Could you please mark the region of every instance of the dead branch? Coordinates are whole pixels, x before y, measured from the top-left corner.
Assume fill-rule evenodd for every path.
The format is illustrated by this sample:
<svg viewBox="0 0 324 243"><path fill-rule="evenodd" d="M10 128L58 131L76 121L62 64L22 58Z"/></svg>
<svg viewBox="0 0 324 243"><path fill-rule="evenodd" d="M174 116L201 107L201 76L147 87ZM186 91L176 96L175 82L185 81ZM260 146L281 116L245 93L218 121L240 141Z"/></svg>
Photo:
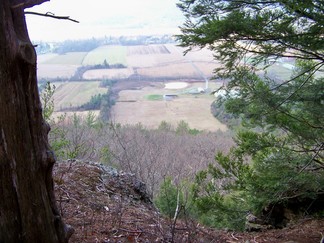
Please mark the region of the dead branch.
<svg viewBox="0 0 324 243"><path fill-rule="evenodd" d="M37 15L40 16L54 18L56 19L67 20L78 23L80 22L76 20L70 18L70 16L57 16L54 14L50 12L44 13L46 14L30 11L25 11L25 14Z"/></svg>
<svg viewBox="0 0 324 243"><path fill-rule="evenodd" d="M239 239L234 236L234 233L231 233L231 237L237 241L239 241Z"/></svg>

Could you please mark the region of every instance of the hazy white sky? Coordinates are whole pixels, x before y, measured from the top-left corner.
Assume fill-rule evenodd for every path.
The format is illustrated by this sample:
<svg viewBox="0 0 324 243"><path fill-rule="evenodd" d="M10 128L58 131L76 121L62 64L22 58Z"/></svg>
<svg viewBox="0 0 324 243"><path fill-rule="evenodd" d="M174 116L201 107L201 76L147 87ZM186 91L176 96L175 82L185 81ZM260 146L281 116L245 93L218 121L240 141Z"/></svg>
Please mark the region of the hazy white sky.
<svg viewBox="0 0 324 243"><path fill-rule="evenodd" d="M53 0L26 10L44 13L49 12L59 16L68 16L81 22L79 24L69 21L60 20L31 15L26 15L29 33L32 40L41 40L52 41L68 39L80 39L116 35L163 34L175 34L179 33L178 26L182 25L184 18L181 12L176 6L177 0L90 0Z"/></svg>

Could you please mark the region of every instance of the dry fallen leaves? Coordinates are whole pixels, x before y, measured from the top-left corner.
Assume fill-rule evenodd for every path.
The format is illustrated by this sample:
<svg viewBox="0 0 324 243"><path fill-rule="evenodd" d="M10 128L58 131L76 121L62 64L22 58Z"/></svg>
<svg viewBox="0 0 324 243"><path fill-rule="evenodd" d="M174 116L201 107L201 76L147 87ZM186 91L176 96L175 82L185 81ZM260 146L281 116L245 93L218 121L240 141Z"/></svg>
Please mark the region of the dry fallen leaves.
<svg viewBox="0 0 324 243"><path fill-rule="evenodd" d="M321 233L324 233L324 220L304 219L289 227L284 229L269 230L262 232L230 232L222 230L216 230L201 226L196 222L189 220L179 220L173 233L171 229L172 222L161 215L152 203L145 190L145 185L138 180L131 174L119 172L112 168L104 166L98 163L74 161L57 162L54 169L54 179L57 202L64 221L76 230L69 242L173 242L250 242L271 242L275 243L284 242L307 243L315 242L320 243Z"/></svg>

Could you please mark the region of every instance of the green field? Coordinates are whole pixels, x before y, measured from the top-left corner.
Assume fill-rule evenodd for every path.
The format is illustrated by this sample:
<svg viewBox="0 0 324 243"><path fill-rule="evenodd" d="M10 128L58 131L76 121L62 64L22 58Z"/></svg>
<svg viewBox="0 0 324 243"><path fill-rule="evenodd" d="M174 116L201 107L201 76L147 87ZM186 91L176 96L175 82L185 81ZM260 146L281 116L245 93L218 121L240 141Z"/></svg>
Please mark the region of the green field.
<svg viewBox="0 0 324 243"><path fill-rule="evenodd" d="M147 95L146 98L148 100L154 101L157 100L163 100L163 95L157 94L149 94L151 95Z"/></svg>
<svg viewBox="0 0 324 243"><path fill-rule="evenodd" d="M112 64L122 64L126 66L127 66L126 58L127 50L125 46L101 46L89 52L88 53L85 57L82 63L82 65L90 65L103 64L105 60L111 65Z"/></svg>

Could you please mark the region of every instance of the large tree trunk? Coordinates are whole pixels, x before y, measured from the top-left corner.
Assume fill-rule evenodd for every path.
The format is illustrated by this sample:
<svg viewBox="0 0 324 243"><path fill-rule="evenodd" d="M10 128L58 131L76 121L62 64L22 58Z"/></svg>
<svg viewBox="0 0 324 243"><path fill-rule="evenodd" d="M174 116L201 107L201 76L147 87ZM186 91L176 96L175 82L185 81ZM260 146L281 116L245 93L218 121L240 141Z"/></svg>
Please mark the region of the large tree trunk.
<svg viewBox="0 0 324 243"><path fill-rule="evenodd" d="M52 169L55 162L53 154L49 148L47 134L49 130L42 117L41 105L38 93L36 74L36 56L34 48L29 40L24 13L24 8L47 1L45 0L0 0L0 242L8 243L13 242L67 242L71 231L63 222L57 209L53 188Z"/></svg>

